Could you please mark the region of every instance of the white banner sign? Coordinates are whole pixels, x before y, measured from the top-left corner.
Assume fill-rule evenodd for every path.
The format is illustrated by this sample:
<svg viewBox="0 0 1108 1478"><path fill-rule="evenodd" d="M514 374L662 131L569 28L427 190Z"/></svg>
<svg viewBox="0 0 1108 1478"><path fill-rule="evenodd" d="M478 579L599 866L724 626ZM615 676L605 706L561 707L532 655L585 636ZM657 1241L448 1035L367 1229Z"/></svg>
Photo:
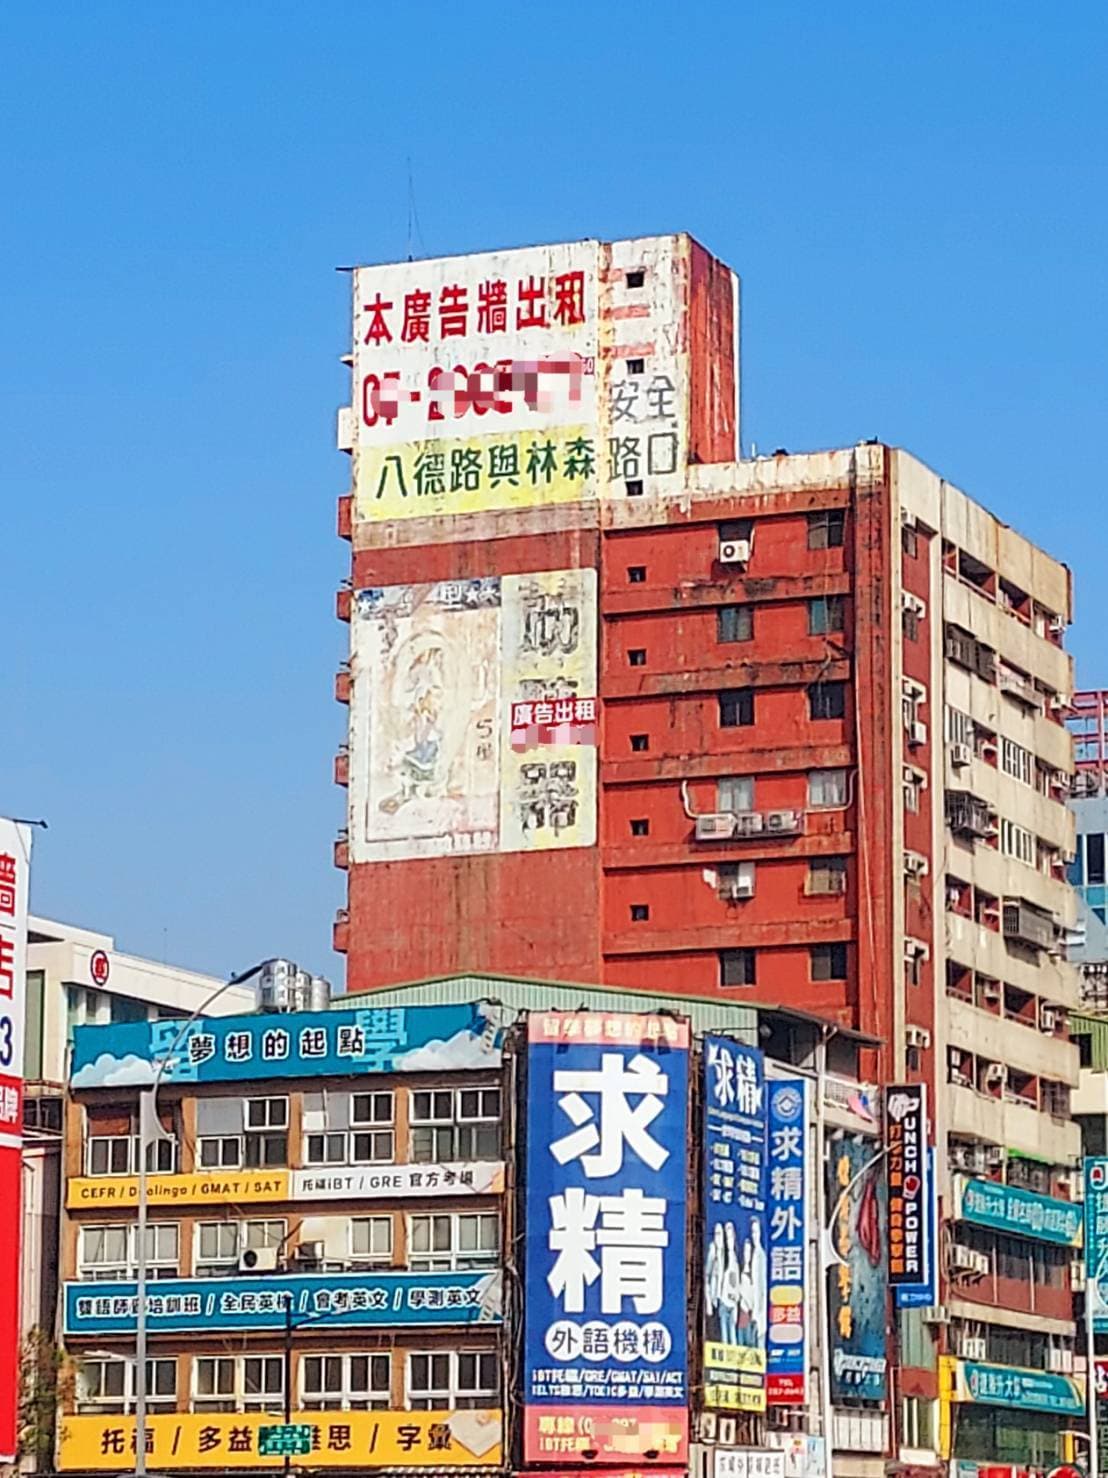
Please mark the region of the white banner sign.
<svg viewBox="0 0 1108 1478"><path fill-rule="evenodd" d="M500 1162L477 1162L440 1165L420 1164L322 1168L291 1172L293 1200L370 1199L397 1197L456 1196L502 1193L504 1187L504 1165Z"/></svg>
<svg viewBox="0 0 1108 1478"><path fill-rule="evenodd" d="M716 1447L711 1449L713 1478L785 1478L785 1456L783 1452L751 1449L732 1449Z"/></svg>

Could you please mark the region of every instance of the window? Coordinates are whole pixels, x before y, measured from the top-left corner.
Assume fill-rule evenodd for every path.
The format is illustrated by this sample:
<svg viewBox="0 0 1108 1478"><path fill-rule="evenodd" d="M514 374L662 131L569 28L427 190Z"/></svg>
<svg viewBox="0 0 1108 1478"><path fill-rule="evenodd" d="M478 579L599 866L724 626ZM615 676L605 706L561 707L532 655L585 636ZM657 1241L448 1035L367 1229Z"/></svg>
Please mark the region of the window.
<svg viewBox="0 0 1108 1478"><path fill-rule="evenodd" d="M902 1403L901 1442L903 1446L918 1450L931 1450L935 1448L934 1421L935 1403L929 1399L920 1397L904 1397ZM915 534L914 529L907 532Z"/></svg>
<svg viewBox="0 0 1108 1478"><path fill-rule="evenodd" d="M649 905L644 903L630 904L630 917L632 922L640 922L647 921L650 916L650 912Z"/></svg>
<svg viewBox="0 0 1108 1478"><path fill-rule="evenodd" d="M923 773L909 766L904 766L902 779L904 808L907 813L918 814L920 807L920 800L925 778Z"/></svg>
<svg viewBox="0 0 1108 1478"><path fill-rule="evenodd" d="M139 1165L139 1143L137 1135L114 1135L110 1136L92 1136L87 1140L86 1155L87 1173L91 1176L108 1176L138 1174ZM168 1174L175 1172L177 1146L176 1139L157 1139L147 1150L147 1173Z"/></svg>
<svg viewBox="0 0 1108 1478"><path fill-rule="evenodd" d="M650 828L649 818L633 818L630 822L630 831L633 836L645 836L649 834Z"/></svg>
<svg viewBox="0 0 1108 1478"><path fill-rule="evenodd" d="M353 1354L345 1355L305 1356L301 1362L301 1403L304 1410L351 1410L388 1409L390 1404L390 1358L388 1354Z"/></svg>
<svg viewBox="0 0 1108 1478"><path fill-rule="evenodd" d="M639 497L643 495L644 491L644 484L642 478L625 479L625 489L628 497Z"/></svg>
<svg viewBox="0 0 1108 1478"><path fill-rule="evenodd" d="M406 1405L410 1410L455 1409L478 1409L497 1406L499 1396L499 1361L495 1352L412 1352L408 1355Z"/></svg>
<svg viewBox="0 0 1108 1478"><path fill-rule="evenodd" d="M808 630L811 635L843 631L845 626L845 603L842 595L832 595L808 600Z"/></svg>
<svg viewBox="0 0 1108 1478"><path fill-rule="evenodd" d="M409 1266L412 1271L451 1271L493 1267L497 1263L500 1242L498 1214L492 1212L465 1213L413 1214L409 1216Z"/></svg>
<svg viewBox="0 0 1108 1478"><path fill-rule="evenodd" d="M351 1260L360 1267L391 1266L393 1245L393 1218L389 1215L352 1218L350 1225Z"/></svg>
<svg viewBox="0 0 1108 1478"><path fill-rule="evenodd" d="M242 1138L237 1135L199 1137L197 1147L199 1169L238 1168L242 1161Z"/></svg>
<svg viewBox="0 0 1108 1478"><path fill-rule="evenodd" d="M720 692L718 696L719 710L719 723L721 727L748 726L754 724L754 695L752 689L734 689Z"/></svg>
<svg viewBox="0 0 1108 1478"><path fill-rule="evenodd" d="M749 642L753 636L753 609L749 606L737 605L721 606L717 612L717 641L721 643Z"/></svg>
<svg viewBox="0 0 1108 1478"><path fill-rule="evenodd" d="M288 1099L284 1097L249 1099L245 1105L245 1165L249 1168L288 1165Z"/></svg>
<svg viewBox="0 0 1108 1478"><path fill-rule="evenodd" d="M903 553L909 558L915 559L918 555L918 534L915 525L901 524L901 541Z"/></svg>
<svg viewBox="0 0 1108 1478"><path fill-rule="evenodd" d="M845 943L838 942L815 945L810 948L810 972L812 981L845 980L847 973L847 949Z"/></svg>
<svg viewBox="0 0 1108 1478"><path fill-rule="evenodd" d="M108 1357L84 1359L80 1360L77 1386L78 1412L82 1414L121 1414L134 1410L134 1361ZM147 1360L147 1409L169 1411L176 1408L177 1368L175 1357Z"/></svg>
<svg viewBox="0 0 1108 1478"><path fill-rule="evenodd" d="M500 1152L500 1123L501 1105L499 1087L472 1089L442 1090L414 1090L411 1095L410 1122L411 1159L415 1163L438 1163L456 1160L496 1160Z"/></svg>
<svg viewBox="0 0 1108 1478"><path fill-rule="evenodd" d="M48 1096L28 1096L24 1098L23 1111L23 1129L50 1135L59 1134L63 1132L63 1101L60 1097Z"/></svg>
<svg viewBox="0 0 1108 1478"><path fill-rule="evenodd" d="M845 509L827 509L808 514L807 540L809 549L821 549L842 546L844 541Z"/></svg>
<svg viewBox="0 0 1108 1478"><path fill-rule="evenodd" d="M919 613L916 609L907 607L902 610L902 630L904 638L911 641L919 641L919 628L920 618Z"/></svg>
<svg viewBox="0 0 1108 1478"><path fill-rule="evenodd" d="M304 1095L305 1156L307 1164L389 1163L394 1159L395 1141L394 1119L395 1115L394 1094L390 1089L376 1092L348 1094L337 1092Z"/></svg>
<svg viewBox="0 0 1108 1478"><path fill-rule="evenodd" d="M719 953L720 973L720 983L722 987L741 987L756 985L756 952L753 948L724 949Z"/></svg>
<svg viewBox="0 0 1108 1478"><path fill-rule="evenodd" d="M1105 883L1105 834L1098 832L1090 832L1085 837L1085 855L1086 869L1085 882L1089 885L1099 885Z"/></svg>
<svg viewBox="0 0 1108 1478"><path fill-rule="evenodd" d="M975 728L973 719L968 714L947 705L944 710L944 718L945 736L948 742L962 744L973 750L975 746Z"/></svg>
<svg viewBox="0 0 1108 1478"><path fill-rule="evenodd" d="M1001 851L1005 854L1032 866L1036 865L1036 838L1031 831L1006 818L1001 818Z"/></svg>
<svg viewBox="0 0 1108 1478"><path fill-rule="evenodd" d="M287 1237L287 1226L284 1219L275 1218L243 1221L200 1222L195 1229L194 1256L194 1275L198 1277L221 1276L236 1267L243 1252L262 1250L271 1248L283 1251Z"/></svg>
<svg viewBox="0 0 1108 1478"><path fill-rule="evenodd" d="M838 719L845 717L845 684L840 681L816 682L808 688L809 711L811 720Z"/></svg>
<svg viewBox="0 0 1108 1478"><path fill-rule="evenodd" d="M633 566L627 568L628 583L645 583L646 579L646 566Z"/></svg>
<svg viewBox="0 0 1108 1478"><path fill-rule="evenodd" d="M645 734L635 734L630 736L630 747L633 752L643 752L649 750L649 737Z"/></svg>
<svg viewBox="0 0 1108 1478"><path fill-rule="evenodd" d="M643 288L645 279L645 269L634 269L627 271L625 280L627 288L631 289L636 288Z"/></svg>
<svg viewBox="0 0 1108 1478"><path fill-rule="evenodd" d="M1000 743L1000 757L1001 767L1004 772L1030 786L1034 783L1034 758L1031 752L1011 739L1002 736Z"/></svg>
<svg viewBox="0 0 1108 1478"><path fill-rule="evenodd" d="M194 1386L192 1408L194 1412L233 1412L237 1410L259 1410L277 1413L282 1409L284 1398L284 1361L281 1355L197 1357L193 1360L193 1378Z"/></svg>
<svg viewBox="0 0 1108 1478"><path fill-rule="evenodd" d="M644 374L645 368L645 360L641 357L633 357L626 360L627 368L627 373L631 376Z"/></svg>
<svg viewBox="0 0 1108 1478"><path fill-rule="evenodd" d="M133 1225L112 1225L84 1225L80 1231L79 1276L86 1281L110 1281L130 1278L137 1275L137 1227ZM177 1223L159 1223L147 1224L146 1235L147 1277L152 1279L176 1277L179 1269L179 1228Z"/></svg>
<svg viewBox="0 0 1108 1478"><path fill-rule="evenodd" d="M809 895L841 894L846 891L846 857L817 857L810 859L806 890Z"/></svg>
<svg viewBox="0 0 1108 1478"><path fill-rule="evenodd" d="M808 806L820 808L839 808L847 805L847 771L843 769L812 770L808 774Z"/></svg>
<svg viewBox="0 0 1108 1478"><path fill-rule="evenodd" d="M723 777L717 781L716 802L717 810L721 812L743 813L754 809L755 782L753 776L739 776L737 777Z"/></svg>
<svg viewBox="0 0 1108 1478"><path fill-rule="evenodd" d="M627 654L629 665L638 667L646 665L647 654L645 649L629 649Z"/></svg>

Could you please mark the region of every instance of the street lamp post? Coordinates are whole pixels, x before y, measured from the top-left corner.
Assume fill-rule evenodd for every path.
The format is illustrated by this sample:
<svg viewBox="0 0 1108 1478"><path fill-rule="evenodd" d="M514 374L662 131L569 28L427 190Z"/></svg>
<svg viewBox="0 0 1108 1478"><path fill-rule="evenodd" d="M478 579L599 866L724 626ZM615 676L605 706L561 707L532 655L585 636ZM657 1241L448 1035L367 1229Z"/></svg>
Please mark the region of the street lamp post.
<svg viewBox="0 0 1108 1478"><path fill-rule="evenodd" d="M204 1015L213 1003L229 989L246 983L274 961L267 959L228 980L213 991L182 1025L170 1047L156 1067L150 1085L141 1089L139 1103L139 1157L137 1221L135 1383L135 1478L146 1478L147 1379L147 1332L146 1291L148 1264L147 1241L148 1211L147 1157L157 1140L163 1137L157 1117L157 1095L164 1072L194 1023Z"/></svg>

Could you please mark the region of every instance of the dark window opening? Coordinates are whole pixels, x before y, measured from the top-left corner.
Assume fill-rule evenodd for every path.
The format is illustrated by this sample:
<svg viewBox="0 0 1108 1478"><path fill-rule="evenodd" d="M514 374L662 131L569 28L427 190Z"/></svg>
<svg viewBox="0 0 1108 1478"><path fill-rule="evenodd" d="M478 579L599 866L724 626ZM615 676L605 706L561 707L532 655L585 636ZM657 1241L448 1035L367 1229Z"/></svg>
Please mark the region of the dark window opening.
<svg viewBox="0 0 1108 1478"><path fill-rule="evenodd" d="M642 666L646 665L646 649L630 649L628 652L628 661L630 666Z"/></svg>
<svg viewBox="0 0 1108 1478"><path fill-rule="evenodd" d="M812 720L839 719L845 717L845 683L838 681L812 684L808 690L810 716Z"/></svg>
<svg viewBox="0 0 1108 1478"><path fill-rule="evenodd" d="M722 987L751 986L756 985L756 951L750 948L724 949L719 953L720 971L720 982Z"/></svg>
<svg viewBox="0 0 1108 1478"><path fill-rule="evenodd" d="M649 905L642 903L630 904L630 917L633 922L648 921L650 913Z"/></svg>
<svg viewBox="0 0 1108 1478"><path fill-rule="evenodd" d="M630 741L632 751L641 752L648 750L649 746L649 739L647 734L633 734Z"/></svg>
<svg viewBox="0 0 1108 1478"><path fill-rule="evenodd" d="M644 373L645 367L645 362L644 358L635 357L627 360L627 370L629 375L640 375Z"/></svg>
<svg viewBox="0 0 1108 1478"><path fill-rule="evenodd" d="M845 509L828 509L814 512L808 514L808 549L817 549L841 547L844 541Z"/></svg>
<svg viewBox="0 0 1108 1478"><path fill-rule="evenodd" d="M649 818L635 818L630 820L630 831L633 836L645 836L649 834L650 828Z"/></svg>
<svg viewBox="0 0 1108 1478"><path fill-rule="evenodd" d="M640 288L644 286L645 278L645 273L644 269L629 270L626 274L626 286L629 288Z"/></svg>
<svg viewBox="0 0 1108 1478"><path fill-rule="evenodd" d="M813 981L845 980L847 975L847 948L845 943L837 942L814 945L810 949L810 961L811 977Z"/></svg>
<svg viewBox="0 0 1108 1478"><path fill-rule="evenodd" d="M644 482L640 479L626 480L625 485L627 496L632 497L642 496L644 491Z"/></svg>
<svg viewBox="0 0 1108 1478"><path fill-rule="evenodd" d="M719 709L719 723L721 727L750 726L754 721L754 695L752 689L736 689L722 692L718 695Z"/></svg>
<svg viewBox="0 0 1108 1478"><path fill-rule="evenodd" d="M753 609L749 606L721 606L717 612L717 640L721 643L731 643L751 640L753 636Z"/></svg>
<svg viewBox="0 0 1108 1478"><path fill-rule="evenodd" d="M628 583L645 583L646 579L646 566L627 567Z"/></svg>

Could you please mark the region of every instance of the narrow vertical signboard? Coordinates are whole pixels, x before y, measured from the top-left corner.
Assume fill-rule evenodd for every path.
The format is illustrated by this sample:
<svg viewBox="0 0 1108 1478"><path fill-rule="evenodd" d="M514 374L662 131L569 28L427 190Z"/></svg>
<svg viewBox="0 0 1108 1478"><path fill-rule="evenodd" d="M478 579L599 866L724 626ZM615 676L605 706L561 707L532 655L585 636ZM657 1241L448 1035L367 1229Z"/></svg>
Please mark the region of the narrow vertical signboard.
<svg viewBox="0 0 1108 1478"><path fill-rule="evenodd" d="M17 1448L20 1317L20 1262L23 1058L27 921L31 835L29 827L0 817L0 1208L0 1344L0 1462L14 1461Z"/></svg>
<svg viewBox="0 0 1108 1478"><path fill-rule="evenodd" d="M1108 1157L1086 1157L1084 1161L1084 1233L1086 1273L1086 1296L1096 1333L1108 1332Z"/></svg>
<svg viewBox="0 0 1108 1478"><path fill-rule="evenodd" d="M688 1151L688 1022L666 1016L542 1012L529 1015L525 1215L526 1251L524 1378L524 1457L526 1462L564 1463L586 1453L588 1462L628 1464L649 1453L652 1461L680 1466L686 1460L688 1439L686 1186Z"/></svg>
<svg viewBox="0 0 1108 1478"><path fill-rule="evenodd" d="M765 1410L766 1338L768 1264L765 1228L765 1176L766 1120L764 1062L761 1052L726 1038L706 1035L703 1042L704 1106L704 1316L703 1367L704 1403L706 1407L757 1412Z"/></svg>
<svg viewBox="0 0 1108 1478"><path fill-rule="evenodd" d="M767 1368L767 1402L771 1405L804 1405L806 1398L808 1326L808 1180L807 1176L808 1086L804 1079L781 1078L768 1082L767 1222L769 1253Z"/></svg>
<svg viewBox="0 0 1108 1478"><path fill-rule="evenodd" d="M924 1084L890 1086L886 1093L885 1130L889 1238L888 1259L889 1284L895 1287L920 1285L927 1281L929 1265L928 1248L928 1205L930 1193L928 1182L926 1088Z"/></svg>
<svg viewBox="0 0 1108 1478"><path fill-rule="evenodd" d="M838 1260L829 1273L829 1301L831 1320L831 1394L834 1401L884 1401L887 1396L887 1200L881 1153L873 1141L847 1137L834 1146L829 1165L828 1204L832 1209L830 1236Z"/></svg>

